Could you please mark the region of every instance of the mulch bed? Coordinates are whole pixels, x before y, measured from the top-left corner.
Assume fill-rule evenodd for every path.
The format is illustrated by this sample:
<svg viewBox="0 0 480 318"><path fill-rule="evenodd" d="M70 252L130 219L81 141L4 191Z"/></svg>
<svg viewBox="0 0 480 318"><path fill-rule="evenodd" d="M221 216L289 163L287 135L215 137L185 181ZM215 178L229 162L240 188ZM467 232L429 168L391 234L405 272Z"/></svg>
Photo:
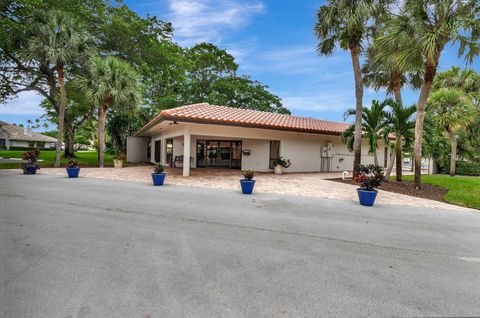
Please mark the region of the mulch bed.
<svg viewBox="0 0 480 318"><path fill-rule="evenodd" d="M393 181L385 182L378 188L381 190L413 196L442 202L447 202L442 198L448 191L448 189L434 185L422 184L422 190L415 190L413 182L406 181L400 182ZM343 180L340 178L333 179L329 179L327 180L343 183L352 184L352 179Z"/></svg>

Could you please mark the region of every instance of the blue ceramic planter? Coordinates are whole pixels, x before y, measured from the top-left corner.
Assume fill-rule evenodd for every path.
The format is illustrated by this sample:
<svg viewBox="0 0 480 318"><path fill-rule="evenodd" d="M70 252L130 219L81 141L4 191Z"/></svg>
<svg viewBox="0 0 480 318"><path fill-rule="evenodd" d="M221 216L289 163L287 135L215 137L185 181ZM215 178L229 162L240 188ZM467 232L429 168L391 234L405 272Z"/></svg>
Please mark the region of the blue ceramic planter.
<svg viewBox="0 0 480 318"><path fill-rule="evenodd" d="M361 189L357 189L357 191L359 199L360 204L364 206L373 206L377 195L378 193L378 191L368 191Z"/></svg>
<svg viewBox="0 0 480 318"><path fill-rule="evenodd" d="M152 177L153 183L155 186L162 186L164 184L165 176L166 178L166 173L152 173Z"/></svg>
<svg viewBox="0 0 480 318"><path fill-rule="evenodd" d="M80 168L81 167L67 167L66 170L69 178L77 178L79 174Z"/></svg>
<svg viewBox="0 0 480 318"><path fill-rule="evenodd" d="M240 182L243 195L244 194L252 194L254 188L255 182L255 180L247 180L244 179L240 180Z"/></svg>
<svg viewBox="0 0 480 318"><path fill-rule="evenodd" d="M23 168L24 174L31 175L32 175L36 174L38 167L37 165L28 165Z"/></svg>

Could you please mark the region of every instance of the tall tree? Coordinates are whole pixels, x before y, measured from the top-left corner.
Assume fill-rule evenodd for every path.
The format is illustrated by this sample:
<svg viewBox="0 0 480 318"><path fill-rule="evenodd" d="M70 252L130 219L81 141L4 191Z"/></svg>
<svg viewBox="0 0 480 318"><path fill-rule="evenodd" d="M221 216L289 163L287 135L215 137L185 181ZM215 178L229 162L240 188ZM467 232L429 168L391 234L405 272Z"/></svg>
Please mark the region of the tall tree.
<svg viewBox="0 0 480 318"><path fill-rule="evenodd" d="M378 148L378 140L383 139L388 125L385 109L387 102L380 102L374 99L370 108L364 107L362 109L362 133L368 141L369 147L369 153L373 155L375 165L379 165L377 152ZM356 128L354 124L342 133L342 139L346 144L350 151L354 146L355 135L354 133ZM345 119L356 114L357 113L356 109L350 109L345 112Z"/></svg>
<svg viewBox="0 0 480 318"><path fill-rule="evenodd" d="M414 132L415 122L412 118L416 111L416 104L408 107L404 107L399 103L390 99L387 103L390 109L386 114L388 125L388 127L385 135L394 134L396 140L395 144L396 152L396 181L402 181L402 156L403 142L410 143L414 137Z"/></svg>
<svg viewBox="0 0 480 318"><path fill-rule="evenodd" d="M360 57L364 43L373 35L374 28L377 18L381 16L385 7L380 5L381 1L367 0L328 0L327 4L320 7L317 12L317 21L314 28L316 36L319 42L316 50L322 55L331 55L337 46L344 50L349 50L351 57L355 82L355 96L356 100L355 115L355 129L353 150L355 155L353 170L356 171L356 167L361 164L362 120L363 94L363 85L360 62Z"/></svg>
<svg viewBox="0 0 480 318"><path fill-rule="evenodd" d="M91 50L90 45L92 38L87 31L85 26L78 20L66 12L58 10L53 10L40 13L36 22L35 20L31 39L28 47L27 56L32 59L48 60L53 66L55 70L60 90L60 99L57 123L58 125L58 133L56 147L55 165L57 168L60 164L60 159L64 126L64 122L65 110L67 102L67 95L65 85L65 67L71 64L77 63L82 60L86 60Z"/></svg>
<svg viewBox="0 0 480 318"><path fill-rule="evenodd" d="M480 6L478 0L468 0L464 1L452 0L405 0L397 15L388 21L385 34L376 39L380 49L395 46L399 38L409 38L409 45L401 45L390 57L400 64L407 63L411 56L418 56L419 51L423 62L423 80L417 105L414 154L415 160L415 188L421 189L421 170L423 127L426 105L435 77L440 57L447 43L459 43L458 54L466 57L467 61L472 61L479 51L478 40L480 36Z"/></svg>
<svg viewBox="0 0 480 318"><path fill-rule="evenodd" d="M76 85L84 92L87 99L97 107L98 111L98 132L99 154L99 166L104 167L105 135L105 125L107 113L112 107L119 109L131 109L135 108L140 104L141 96L141 88L140 79L138 73L132 68L130 64L115 57L96 57L91 59L88 69L88 75L84 76L79 76L76 80Z"/></svg>
<svg viewBox="0 0 480 318"><path fill-rule="evenodd" d="M448 134L451 149L450 154L450 175L454 177L456 168L457 146L457 129L463 126L466 126L474 120L477 111L474 105L468 97L461 90L453 88L442 88L432 93L428 101L428 105L427 109L432 113L433 119L439 127L444 127Z"/></svg>
<svg viewBox="0 0 480 318"><path fill-rule="evenodd" d="M384 47L380 50L375 43L369 48L367 55L367 59L362 69L364 76L364 80L367 86L372 88L377 91L383 89L388 94L393 94L395 101L388 104L392 107L393 119L398 115L397 120L391 124L396 127L395 131L398 132L402 125L406 123L403 112L404 111L401 90L406 86L413 88L419 88L421 84L421 80L422 64L418 54L409 56L410 60L404 63L398 63L390 57L393 52L398 49L398 45L404 45L406 39L400 39L394 47ZM395 133L396 139L396 145L395 149L396 153L396 181L402 181L402 134Z"/></svg>
<svg viewBox="0 0 480 318"><path fill-rule="evenodd" d="M212 86L211 85L221 78L227 76L234 76L238 68L238 64L235 63L234 57L224 50L221 49L210 43L200 43L188 49L186 53L186 58L188 59L189 63L188 73L189 81L186 92L187 93L188 103L202 102L207 99L212 90Z"/></svg>

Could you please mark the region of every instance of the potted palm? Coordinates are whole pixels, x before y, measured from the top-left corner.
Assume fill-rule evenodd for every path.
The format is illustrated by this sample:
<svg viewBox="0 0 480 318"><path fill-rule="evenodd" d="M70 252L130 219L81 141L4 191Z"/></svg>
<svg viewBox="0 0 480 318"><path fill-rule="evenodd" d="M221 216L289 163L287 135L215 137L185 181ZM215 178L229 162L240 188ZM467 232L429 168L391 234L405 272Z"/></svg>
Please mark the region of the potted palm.
<svg viewBox="0 0 480 318"><path fill-rule="evenodd" d="M252 194L255 183L255 180L253 179L255 171L251 170L247 170L242 172L244 179L241 179L240 182L243 195L244 194Z"/></svg>
<svg viewBox="0 0 480 318"><path fill-rule="evenodd" d="M285 159L280 156L280 157L274 160L274 170L275 174L282 174L284 170L285 169L291 166L291 163L289 159Z"/></svg>
<svg viewBox="0 0 480 318"><path fill-rule="evenodd" d="M113 157L114 167L117 168L123 168L124 161L126 160L126 155L122 153L118 153Z"/></svg>
<svg viewBox="0 0 480 318"><path fill-rule="evenodd" d="M359 175L353 180L361 186L357 190L358 195L360 204L364 206L373 206L378 192L376 189L380 186L384 179L383 168L376 165L371 164L369 165L359 165L356 170Z"/></svg>
<svg viewBox="0 0 480 318"><path fill-rule="evenodd" d="M67 163L66 169L68 177L71 178L77 178L79 174L80 168L78 165L78 162L74 159L69 159Z"/></svg>
<svg viewBox="0 0 480 318"><path fill-rule="evenodd" d="M28 162L22 163L22 169L24 174L31 175L36 174L36 171L41 168L36 164L39 157L40 152L37 148L31 150L24 153L22 157L23 160Z"/></svg>
<svg viewBox="0 0 480 318"><path fill-rule="evenodd" d="M160 163L156 163L154 167L154 172L150 175L152 175L153 184L156 186L162 186L164 183L164 179L165 181L166 174L164 171L164 165Z"/></svg>

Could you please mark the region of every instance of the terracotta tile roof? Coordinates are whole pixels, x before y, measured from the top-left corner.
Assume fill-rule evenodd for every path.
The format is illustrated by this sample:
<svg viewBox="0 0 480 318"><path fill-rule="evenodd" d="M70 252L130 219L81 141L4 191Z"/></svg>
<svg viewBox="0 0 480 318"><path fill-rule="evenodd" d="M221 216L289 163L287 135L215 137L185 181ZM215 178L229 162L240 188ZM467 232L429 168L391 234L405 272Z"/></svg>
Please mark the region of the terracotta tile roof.
<svg viewBox="0 0 480 318"><path fill-rule="evenodd" d="M215 105L211 105L207 103L196 104L188 105L162 111L161 113L143 127L136 135L140 134L156 124L164 120L171 120L189 122L239 126L257 128L261 128L304 132L335 135L339 135L351 125L349 124L322 120L313 118L287 115L281 114L222 106Z"/></svg>
<svg viewBox="0 0 480 318"><path fill-rule="evenodd" d="M6 136L8 139L15 140L29 141L50 142L56 142L56 139L39 133L32 132L29 134L25 134L25 128L19 126L6 123L7 122L0 121L0 131L3 131L2 135Z"/></svg>

